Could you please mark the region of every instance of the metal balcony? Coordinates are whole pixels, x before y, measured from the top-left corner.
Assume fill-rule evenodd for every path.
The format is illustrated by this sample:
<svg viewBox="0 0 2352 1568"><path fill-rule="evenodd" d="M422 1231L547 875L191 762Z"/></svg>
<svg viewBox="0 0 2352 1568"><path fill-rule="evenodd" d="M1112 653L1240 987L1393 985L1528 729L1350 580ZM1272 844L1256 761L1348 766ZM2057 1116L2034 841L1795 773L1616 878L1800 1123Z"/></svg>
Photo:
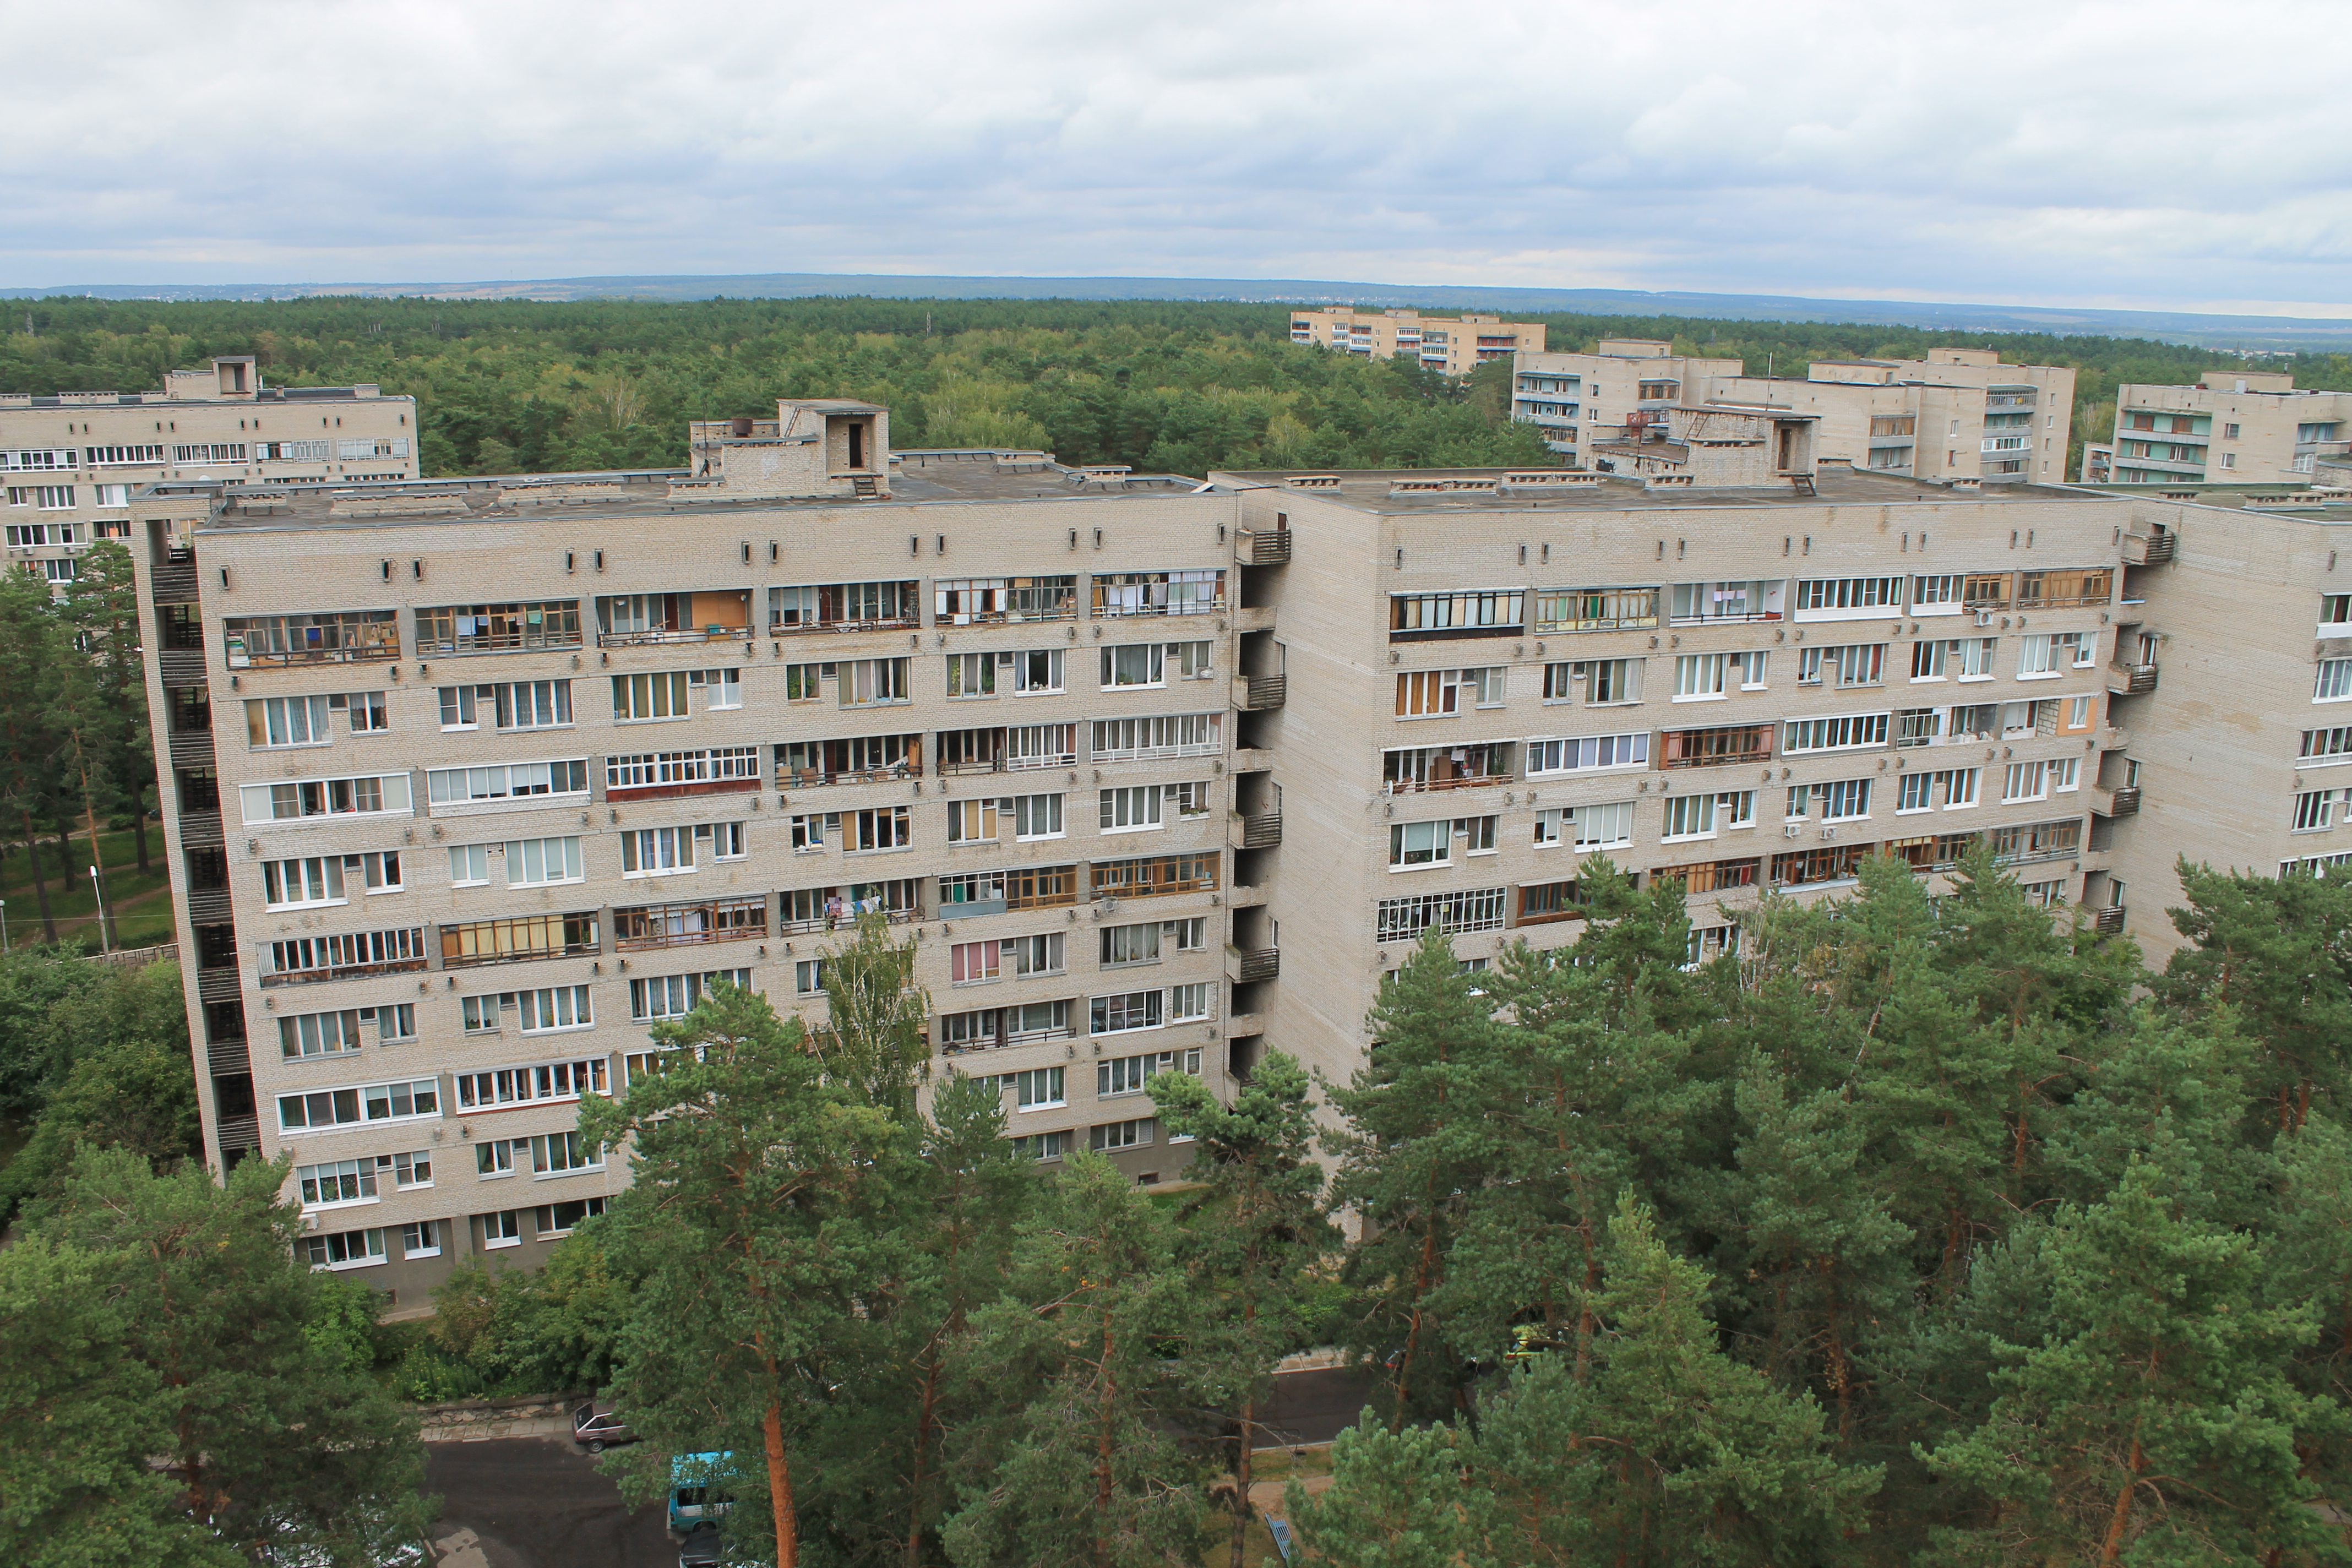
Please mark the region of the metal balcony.
<svg viewBox="0 0 2352 1568"><path fill-rule="evenodd" d="M2160 534L2147 535L2135 533L2126 535L2123 545L2123 558L2129 564L2156 564L2169 562L2174 559L2176 536L2168 531Z"/></svg>
<svg viewBox="0 0 2352 1568"><path fill-rule="evenodd" d="M166 648L159 651L157 660L162 684L168 688L201 688L206 684L207 671L204 649Z"/></svg>
<svg viewBox="0 0 2352 1568"><path fill-rule="evenodd" d="M239 1000L241 996L241 976L237 967L226 965L198 969L197 980L199 999L203 1002L228 1002Z"/></svg>
<svg viewBox="0 0 2352 1568"><path fill-rule="evenodd" d="M181 731L171 732L168 737L168 753L172 764L178 768L212 768L215 760L213 737L209 731Z"/></svg>
<svg viewBox="0 0 2352 1568"><path fill-rule="evenodd" d="M180 821L182 847L186 849L224 847L225 842L222 815L217 809L183 813Z"/></svg>
<svg viewBox="0 0 2352 1568"><path fill-rule="evenodd" d="M1281 709L1285 703L1286 692L1286 676L1275 675L1237 678L1234 682L1234 700L1237 709L1246 711L1268 711Z"/></svg>
<svg viewBox="0 0 2352 1568"><path fill-rule="evenodd" d="M2135 785L2115 789L2111 795L2108 815L2114 818L2136 815L2141 807L2141 788Z"/></svg>
<svg viewBox="0 0 2352 1568"><path fill-rule="evenodd" d="M1274 980L1279 976L1279 950L1275 948L1254 950L1233 950L1234 961L1230 969L1231 977L1236 984L1248 984Z"/></svg>
<svg viewBox="0 0 2352 1568"><path fill-rule="evenodd" d="M216 1079L233 1077L250 1076L251 1068L247 1039L239 1037L209 1042L206 1047L207 1064L211 1076Z"/></svg>
<svg viewBox="0 0 2352 1568"><path fill-rule="evenodd" d="M161 605L193 603L198 599L198 581L196 566L192 559L184 562L173 562L152 568L150 575L154 603Z"/></svg>
<svg viewBox="0 0 2352 1568"><path fill-rule="evenodd" d="M2158 682L2158 670L2156 665L2133 665L2111 664L2106 670L2106 687L2111 694L2135 696L2156 691Z"/></svg>
<svg viewBox="0 0 2352 1568"><path fill-rule="evenodd" d="M226 888L192 889L187 895L187 905L191 921L205 922L227 922L233 919L231 894Z"/></svg>
<svg viewBox="0 0 2352 1568"><path fill-rule="evenodd" d="M257 1115L247 1115L221 1119L217 1124L219 1143L224 1152L233 1150L258 1150L260 1146Z"/></svg>
<svg viewBox="0 0 2352 1568"><path fill-rule="evenodd" d="M2120 934L2125 928L2126 910L2123 906L2111 906L2096 910L2094 914L2095 930L2103 934Z"/></svg>

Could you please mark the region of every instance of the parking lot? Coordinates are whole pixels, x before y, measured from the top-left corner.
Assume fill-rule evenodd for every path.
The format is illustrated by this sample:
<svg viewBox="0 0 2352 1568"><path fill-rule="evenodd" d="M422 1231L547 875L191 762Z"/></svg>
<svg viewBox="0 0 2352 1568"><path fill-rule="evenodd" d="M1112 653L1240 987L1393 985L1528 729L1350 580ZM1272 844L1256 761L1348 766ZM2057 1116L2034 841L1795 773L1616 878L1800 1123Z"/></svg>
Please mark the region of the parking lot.
<svg viewBox="0 0 2352 1568"><path fill-rule="evenodd" d="M614 1483L595 1470L595 1462L562 1438L509 1438L428 1445L426 1486L444 1498L443 1518L432 1532L436 1542L453 1543L442 1555L441 1568L674 1568L677 1551L666 1532L660 1503L632 1510L624 1504Z"/></svg>

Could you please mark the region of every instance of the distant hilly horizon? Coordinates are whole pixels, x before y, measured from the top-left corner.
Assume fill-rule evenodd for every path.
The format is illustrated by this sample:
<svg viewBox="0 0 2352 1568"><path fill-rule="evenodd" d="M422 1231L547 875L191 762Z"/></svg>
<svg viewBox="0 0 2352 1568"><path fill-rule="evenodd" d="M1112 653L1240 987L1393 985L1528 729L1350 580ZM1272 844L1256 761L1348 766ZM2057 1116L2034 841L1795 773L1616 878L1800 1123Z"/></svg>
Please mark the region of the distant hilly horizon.
<svg viewBox="0 0 2352 1568"><path fill-rule="evenodd" d="M843 273L760 274L606 276L565 279L390 283L116 284L0 289L0 298L22 300L65 296L118 300L254 301L337 296L559 302L598 300L688 301L696 300L835 297L1201 301L1626 315L1874 324L1960 331L2143 337L2221 349L2352 351L2352 320L1945 302L1845 300L1758 294L1402 284L1308 279L910 276Z"/></svg>

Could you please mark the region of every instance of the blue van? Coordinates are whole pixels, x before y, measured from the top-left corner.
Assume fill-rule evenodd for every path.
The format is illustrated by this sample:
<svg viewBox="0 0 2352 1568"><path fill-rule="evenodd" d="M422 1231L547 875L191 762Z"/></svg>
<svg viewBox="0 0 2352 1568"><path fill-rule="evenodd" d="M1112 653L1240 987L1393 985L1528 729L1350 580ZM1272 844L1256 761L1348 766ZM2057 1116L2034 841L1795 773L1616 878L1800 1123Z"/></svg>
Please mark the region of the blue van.
<svg viewBox="0 0 2352 1568"><path fill-rule="evenodd" d="M673 1456L672 1480L667 1498L667 1527L673 1533L684 1534L716 1524L732 1505L724 1483L733 1459L731 1450Z"/></svg>

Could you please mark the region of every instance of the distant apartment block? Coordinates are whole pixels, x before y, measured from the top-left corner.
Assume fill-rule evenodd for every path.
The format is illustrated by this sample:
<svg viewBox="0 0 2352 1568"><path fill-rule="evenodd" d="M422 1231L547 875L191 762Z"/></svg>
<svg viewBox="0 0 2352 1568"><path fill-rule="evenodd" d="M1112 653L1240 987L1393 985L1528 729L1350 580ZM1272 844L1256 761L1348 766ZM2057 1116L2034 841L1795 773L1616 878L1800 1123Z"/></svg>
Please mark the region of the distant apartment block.
<svg viewBox="0 0 2352 1568"><path fill-rule="evenodd" d="M1675 354L1668 342L1603 338L1592 353L1525 353L1517 359L1513 418L1539 426L1549 446L1580 466L1597 468L1608 458L1590 458L1597 445L1623 440L1662 421L1667 410L1745 409L1765 415L1799 413L1814 421L1813 458L1937 482L2052 482L2061 479L2070 435L2074 373L2069 368L2003 364L1990 351L1938 347L1924 360L1816 362L1803 376L1750 375L1738 359Z"/></svg>
<svg viewBox="0 0 2352 1568"><path fill-rule="evenodd" d="M1457 376L1485 363L1525 351L1542 351L1547 329L1540 323L1508 322L1489 315L1465 315L1457 319L1425 317L1407 309L1372 312L1333 307L1316 310L1294 310L1291 321L1291 341L1373 358L1409 357L1427 367Z"/></svg>
<svg viewBox="0 0 2352 1568"><path fill-rule="evenodd" d="M2352 393L2296 389L2292 374L2220 368L2206 372L2193 386L2126 384L2118 388L2115 426L2110 439L2085 447L2080 477L2084 482L2161 486L2311 482L2326 468L2352 451Z"/></svg>
<svg viewBox="0 0 2352 1568"><path fill-rule="evenodd" d="M59 591L78 574L79 555L96 540L130 537L130 498L140 487L165 481L215 480L251 483L377 482L418 477L415 399L383 395L376 386L266 387L253 356L222 356L204 369L168 372L158 391L0 395L0 517L5 517L7 560L39 570Z"/></svg>

